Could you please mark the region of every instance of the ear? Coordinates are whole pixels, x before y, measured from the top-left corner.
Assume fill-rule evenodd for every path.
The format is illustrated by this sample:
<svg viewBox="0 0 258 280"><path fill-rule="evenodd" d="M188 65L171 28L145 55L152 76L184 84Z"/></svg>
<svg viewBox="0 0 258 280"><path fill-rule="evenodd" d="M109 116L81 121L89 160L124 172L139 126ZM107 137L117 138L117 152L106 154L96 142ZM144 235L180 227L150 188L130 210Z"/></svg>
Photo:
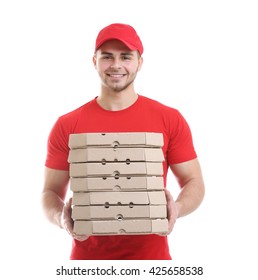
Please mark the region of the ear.
<svg viewBox="0 0 258 280"><path fill-rule="evenodd" d="M96 54L94 54L92 59L93 61L93 63L96 70L97 59L96 58Z"/></svg>
<svg viewBox="0 0 258 280"><path fill-rule="evenodd" d="M139 59L138 68L138 72L141 70L143 62L143 58L142 55Z"/></svg>

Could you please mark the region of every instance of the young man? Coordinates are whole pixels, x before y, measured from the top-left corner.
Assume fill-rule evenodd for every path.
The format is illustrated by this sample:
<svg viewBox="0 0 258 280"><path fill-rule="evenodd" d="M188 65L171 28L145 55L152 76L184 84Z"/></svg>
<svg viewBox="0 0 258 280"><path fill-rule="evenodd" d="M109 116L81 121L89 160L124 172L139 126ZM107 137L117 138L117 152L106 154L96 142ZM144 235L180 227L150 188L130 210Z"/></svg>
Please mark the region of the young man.
<svg viewBox="0 0 258 280"><path fill-rule="evenodd" d="M190 129L182 115L176 110L136 93L134 87L134 81L141 68L143 61L142 55L143 51L142 43L136 32L131 26L123 24L111 24L100 31L97 37L93 62L101 81L101 88L99 96L73 111L58 118L49 136L46 162L45 181L42 197L43 207L49 220L53 223L66 230L73 238L73 244L70 259L155 259L160 260L171 259L168 243L167 236L154 234L144 235L79 236L73 232L73 225L71 217L71 200L64 204L69 182L69 165L67 161L69 151L68 138L71 133L104 132L155 132L162 133L164 138L163 152L165 157L164 168L164 178L165 184L169 166L181 186L181 192L175 201L169 192L165 189L166 194L169 225L169 234L172 230L177 218L190 214L200 205L204 195L204 186L201 171L193 145Z"/></svg>

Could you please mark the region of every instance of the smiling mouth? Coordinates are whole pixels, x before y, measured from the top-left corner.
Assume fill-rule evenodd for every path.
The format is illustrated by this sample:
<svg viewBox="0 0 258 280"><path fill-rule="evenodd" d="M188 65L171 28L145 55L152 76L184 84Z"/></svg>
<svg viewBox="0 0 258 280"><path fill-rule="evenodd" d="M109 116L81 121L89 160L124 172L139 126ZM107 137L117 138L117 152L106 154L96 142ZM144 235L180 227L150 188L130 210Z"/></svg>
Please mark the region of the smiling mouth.
<svg viewBox="0 0 258 280"><path fill-rule="evenodd" d="M125 76L127 74L107 74L107 76L114 78L121 78Z"/></svg>

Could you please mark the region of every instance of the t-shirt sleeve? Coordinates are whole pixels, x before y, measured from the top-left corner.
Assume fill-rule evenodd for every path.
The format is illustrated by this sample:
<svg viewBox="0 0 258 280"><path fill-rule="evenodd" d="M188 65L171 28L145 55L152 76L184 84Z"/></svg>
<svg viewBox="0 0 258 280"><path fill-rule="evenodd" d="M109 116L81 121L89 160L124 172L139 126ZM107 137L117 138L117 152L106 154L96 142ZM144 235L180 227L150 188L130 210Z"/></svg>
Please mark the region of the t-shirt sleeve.
<svg viewBox="0 0 258 280"><path fill-rule="evenodd" d="M60 117L54 125L49 135L47 145L47 155L45 163L45 166L49 168L61 170L69 170L69 165L68 161L69 149L68 145L69 135L62 125Z"/></svg>
<svg viewBox="0 0 258 280"><path fill-rule="evenodd" d="M167 156L168 162L169 165L174 164L180 163L191 160L197 157L197 156L196 152L194 148L192 136L190 128L188 124L180 112L176 111L178 113L172 117L170 121L169 140L167 152Z"/></svg>

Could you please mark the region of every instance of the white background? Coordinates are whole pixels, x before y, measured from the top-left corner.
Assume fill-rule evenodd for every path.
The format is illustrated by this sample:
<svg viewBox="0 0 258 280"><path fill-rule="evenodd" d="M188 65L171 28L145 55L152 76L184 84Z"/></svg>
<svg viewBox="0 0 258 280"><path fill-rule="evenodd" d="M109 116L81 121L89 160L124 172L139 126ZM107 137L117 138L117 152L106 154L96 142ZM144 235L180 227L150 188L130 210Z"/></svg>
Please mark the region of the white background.
<svg viewBox="0 0 258 280"><path fill-rule="evenodd" d="M94 44L98 31L106 25L116 22L128 23L135 27L144 44L144 65L136 80L137 92L180 110L191 127L195 145L202 168L206 185L206 197L200 208L190 216L178 220L174 230L169 239L172 256L178 265L203 266L206 274L203 279L214 279L239 276L248 279L257 279L257 212L257 149L258 37L258 11L256 1L231 1L227 0L207 1L174 1L162 0L158 1L74 0L16 1L8 0L0 3L0 51L1 183L1 237L0 242L2 265L1 273L6 272L7 279L24 278L28 275L34 275L38 279L43 279L43 272L49 271L49 279L55 279L53 268L68 262L71 246L71 239L65 232L50 224L42 214L40 198L43 182L47 137L57 117L80 106L99 94L99 80L92 64ZM171 174L168 185L175 198L179 190ZM172 263L163 262L168 266Z"/></svg>

